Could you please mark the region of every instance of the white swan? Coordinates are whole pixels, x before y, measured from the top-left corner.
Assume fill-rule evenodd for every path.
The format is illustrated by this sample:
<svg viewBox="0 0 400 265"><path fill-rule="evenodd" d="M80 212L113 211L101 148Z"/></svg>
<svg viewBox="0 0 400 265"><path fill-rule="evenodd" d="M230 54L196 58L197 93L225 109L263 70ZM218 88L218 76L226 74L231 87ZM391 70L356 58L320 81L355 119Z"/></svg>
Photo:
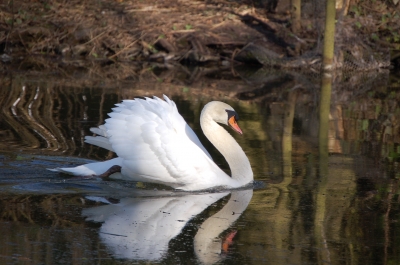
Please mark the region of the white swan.
<svg viewBox="0 0 400 265"><path fill-rule="evenodd" d="M236 122L238 115L230 105L217 101L213 101L206 104L201 113L200 122L203 132L213 145L222 153L229 165L232 173L232 178L221 170L213 161L210 155L201 143L193 131L178 112L175 103L166 96L164 96L165 101L156 97L143 99L125 100L109 113L110 118L106 119L105 124L90 130L97 135L84 138L86 142L115 152L119 157L106 161L87 164L72 168L57 168L52 170L80 176L99 176L115 165L121 172L122 178L129 180L146 182L159 183L183 190L199 190L222 186L226 188L235 188L243 186L253 181L253 173L248 159L242 149L234 139L219 123L231 126L236 132L243 133Z"/></svg>

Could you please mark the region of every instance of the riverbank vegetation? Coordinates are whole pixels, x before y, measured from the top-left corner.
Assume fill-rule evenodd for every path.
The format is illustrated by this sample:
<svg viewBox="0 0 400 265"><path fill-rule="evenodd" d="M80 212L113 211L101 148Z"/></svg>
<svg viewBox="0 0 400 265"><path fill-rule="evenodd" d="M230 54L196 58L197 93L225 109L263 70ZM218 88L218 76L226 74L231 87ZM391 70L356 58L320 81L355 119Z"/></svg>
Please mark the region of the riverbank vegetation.
<svg viewBox="0 0 400 265"><path fill-rule="evenodd" d="M324 1L301 1L301 12L291 12L291 2L286 0L274 1L186 1L142 1L138 0L122 1L63 1L59 0L39 1L8 0L0 3L0 60L7 63L19 61L29 55L47 55L71 64L70 59L81 59L111 63L119 61L152 61L171 64L180 63L226 65L236 61L242 61L280 67L319 67L319 57L325 14ZM389 67L390 63L395 66L399 64L400 36L400 15L398 0L350 0L341 4L337 1L336 43L341 52L336 52L336 58L349 69Z"/></svg>

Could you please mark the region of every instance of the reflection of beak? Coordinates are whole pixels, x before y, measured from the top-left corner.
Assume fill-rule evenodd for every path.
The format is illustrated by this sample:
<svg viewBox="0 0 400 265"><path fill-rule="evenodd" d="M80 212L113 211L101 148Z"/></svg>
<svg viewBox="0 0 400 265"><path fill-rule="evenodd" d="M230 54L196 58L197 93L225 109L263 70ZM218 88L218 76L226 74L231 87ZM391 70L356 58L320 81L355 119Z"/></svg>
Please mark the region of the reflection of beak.
<svg viewBox="0 0 400 265"><path fill-rule="evenodd" d="M232 116L228 121L229 125L236 131L241 134L243 134L242 131L238 125L235 119L235 116Z"/></svg>
<svg viewBox="0 0 400 265"><path fill-rule="evenodd" d="M227 253L229 248L229 246L233 244L233 239L237 232L236 230L228 234L222 244L222 251L225 253Z"/></svg>

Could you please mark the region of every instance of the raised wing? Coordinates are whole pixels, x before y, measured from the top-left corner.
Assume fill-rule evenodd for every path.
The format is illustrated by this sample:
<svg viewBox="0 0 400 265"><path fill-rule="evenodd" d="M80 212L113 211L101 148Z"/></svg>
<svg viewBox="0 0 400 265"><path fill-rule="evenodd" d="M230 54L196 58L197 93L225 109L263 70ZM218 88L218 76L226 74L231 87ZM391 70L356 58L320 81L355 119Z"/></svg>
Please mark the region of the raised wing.
<svg viewBox="0 0 400 265"><path fill-rule="evenodd" d="M144 99L126 100L116 106L110 114L104 125L91 130L100 136L86 138L86 142L114 151L122 160L122 174L127 175L137 181L150 181L173 184L176 188L181 183L190 183L190 178L208 176L212 179L216 173L222 172L215 164L193 131L178 112L175 103L164 95L165 102L157 97Z"/></svg>

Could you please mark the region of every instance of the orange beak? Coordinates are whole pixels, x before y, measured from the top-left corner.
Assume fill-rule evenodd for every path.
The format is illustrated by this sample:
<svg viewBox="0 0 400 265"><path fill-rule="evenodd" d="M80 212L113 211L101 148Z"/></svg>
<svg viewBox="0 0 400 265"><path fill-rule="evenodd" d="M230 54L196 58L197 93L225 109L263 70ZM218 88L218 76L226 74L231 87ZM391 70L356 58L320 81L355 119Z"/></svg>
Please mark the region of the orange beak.
<svg viewBox="0 0 400 265"><path fill-rule="evenodd" d="M236 121L235 116L232 116L228 121L229 125L236 131L241 134L243 134L242 131Z"/></svg>

